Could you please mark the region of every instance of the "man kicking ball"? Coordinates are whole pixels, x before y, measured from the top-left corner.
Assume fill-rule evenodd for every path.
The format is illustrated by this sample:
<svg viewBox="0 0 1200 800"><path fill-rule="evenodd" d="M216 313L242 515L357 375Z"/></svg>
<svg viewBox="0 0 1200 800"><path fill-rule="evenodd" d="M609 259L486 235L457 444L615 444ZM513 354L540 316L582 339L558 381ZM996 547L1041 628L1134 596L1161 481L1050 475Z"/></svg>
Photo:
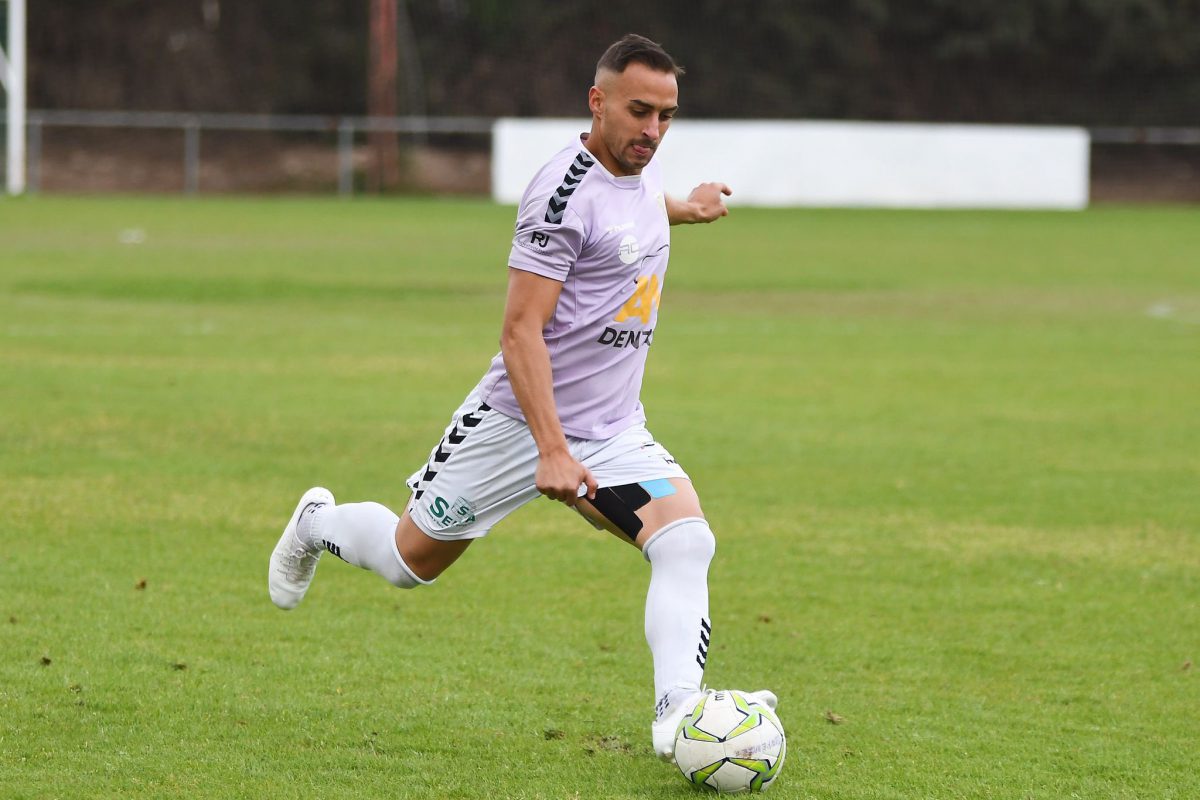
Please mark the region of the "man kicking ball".
<svg viewBox="0 0 1200 800"><path fill-rule="evenodd" d="M688 475L646 429L640 391L647 356L653 341L668 261L670 224L712 222L728 213L721 197L732 192L722 183L702 183L683 201L667 197L655 153L678 108L677 63L657 43L631 33L610 46L600 59L588 98L592 128L555 155L532 179L521 201L510 257L500 353L457 411L426 464L408 479L411 498L401 516L375 502L337 504L328 489L312 488L302 496L270 559L270 597L280 608L293 609L304 596L323 551L378 574L400 589L431 583L477 539L518 508L541 494L563 503L640 549L652 567L645 614L645 633L653 657L656 704L651 740L656 754L671 760L677 724L698 699L710 640L707 577L716 544ZM764 690L754 694L774 709L776 696Z"/></svg>

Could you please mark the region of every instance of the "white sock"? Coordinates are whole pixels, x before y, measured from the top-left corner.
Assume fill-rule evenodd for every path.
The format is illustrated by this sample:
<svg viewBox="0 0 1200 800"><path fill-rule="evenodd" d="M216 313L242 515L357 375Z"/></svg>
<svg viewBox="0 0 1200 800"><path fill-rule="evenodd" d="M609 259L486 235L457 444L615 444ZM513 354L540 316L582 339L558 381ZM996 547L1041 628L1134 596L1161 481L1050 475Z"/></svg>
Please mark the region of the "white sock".
<svg viewBox="0 0 1200 800"><path fill-rule="evenodd" d="M646 542L642 550L652 569L645 611L645 635L653 656L656 705L656 716L660 718L674 705L700 689L711 636L711 626L708 616L708 568L715 551L715 539L706 521L701 518L684 518L664 526Z"/></svg>
<svg viewBox="0 0 1200 800"><path fill-rule="evenodd" d="M395 544L395 532L399 517L389 509L379 503L366 502L334 505L324 504L306 509L298 522L297 532L303 543L318 549L324 549L348 563L375 572L399 588L410 588L431 583L416 576L404 561Z"/></svg>

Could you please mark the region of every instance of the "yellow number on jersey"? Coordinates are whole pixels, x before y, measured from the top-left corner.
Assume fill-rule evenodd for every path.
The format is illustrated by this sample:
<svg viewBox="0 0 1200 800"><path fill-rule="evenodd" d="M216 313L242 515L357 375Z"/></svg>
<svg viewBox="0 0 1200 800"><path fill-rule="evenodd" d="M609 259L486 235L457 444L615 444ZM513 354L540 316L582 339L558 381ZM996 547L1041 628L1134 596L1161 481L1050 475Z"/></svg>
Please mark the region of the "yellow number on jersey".
<svg viewBox="0 0 1200 800"><path fill-rule="evenodd" d="M639 277L632 297L627 301L614 318L616 322L622 322L634 317L640 318L643 324L649 324L654 311L660 304L661 290L657 275Z"/></svg>

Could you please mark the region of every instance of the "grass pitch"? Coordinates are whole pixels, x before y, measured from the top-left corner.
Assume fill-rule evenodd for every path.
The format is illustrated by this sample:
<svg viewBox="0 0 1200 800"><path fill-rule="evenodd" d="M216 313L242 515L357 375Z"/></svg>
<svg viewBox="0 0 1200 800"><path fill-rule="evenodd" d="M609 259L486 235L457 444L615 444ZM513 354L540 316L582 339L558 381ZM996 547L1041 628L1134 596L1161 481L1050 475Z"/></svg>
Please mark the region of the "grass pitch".
<svg viewBox="0 0 1200 800"><path fill-rule="evenodd" d="M328 558L303 606L283 614L266 597L267 555L301 491L322 482L342 498L404 503L403 479L421 463L496 349L513 210L469 201L40 199L0 202L0 506L0 796L7 798L695 797L695 791L649 754L650 660L641 632L647 568L636 552L548 501L532 503L480 542L432 588L408 592ZM1200 646L1200 230L1194 209L1102 209L1079 214L762 211L739 209L715 226L679 230L644 394L651 428L693 475L720 544L710 579L715 637L707 677L710 686L776 689L790 748L775 798L1195 798L1200 792L1196 743Z"/></svg>

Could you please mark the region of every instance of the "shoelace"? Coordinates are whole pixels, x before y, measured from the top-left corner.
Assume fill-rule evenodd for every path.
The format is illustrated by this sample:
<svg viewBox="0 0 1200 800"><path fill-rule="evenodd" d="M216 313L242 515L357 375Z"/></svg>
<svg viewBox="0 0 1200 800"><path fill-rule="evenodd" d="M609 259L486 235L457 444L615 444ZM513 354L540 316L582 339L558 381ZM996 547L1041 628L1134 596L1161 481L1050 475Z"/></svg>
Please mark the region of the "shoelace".
<svg viewBox="0 0 1200 800"><path fill-rule="evenodd" d="M289 581L297 581L305 579L312 575L315 569L320 553L312 553L299 545L291 554L281 558L284 573Z"/></svg>

